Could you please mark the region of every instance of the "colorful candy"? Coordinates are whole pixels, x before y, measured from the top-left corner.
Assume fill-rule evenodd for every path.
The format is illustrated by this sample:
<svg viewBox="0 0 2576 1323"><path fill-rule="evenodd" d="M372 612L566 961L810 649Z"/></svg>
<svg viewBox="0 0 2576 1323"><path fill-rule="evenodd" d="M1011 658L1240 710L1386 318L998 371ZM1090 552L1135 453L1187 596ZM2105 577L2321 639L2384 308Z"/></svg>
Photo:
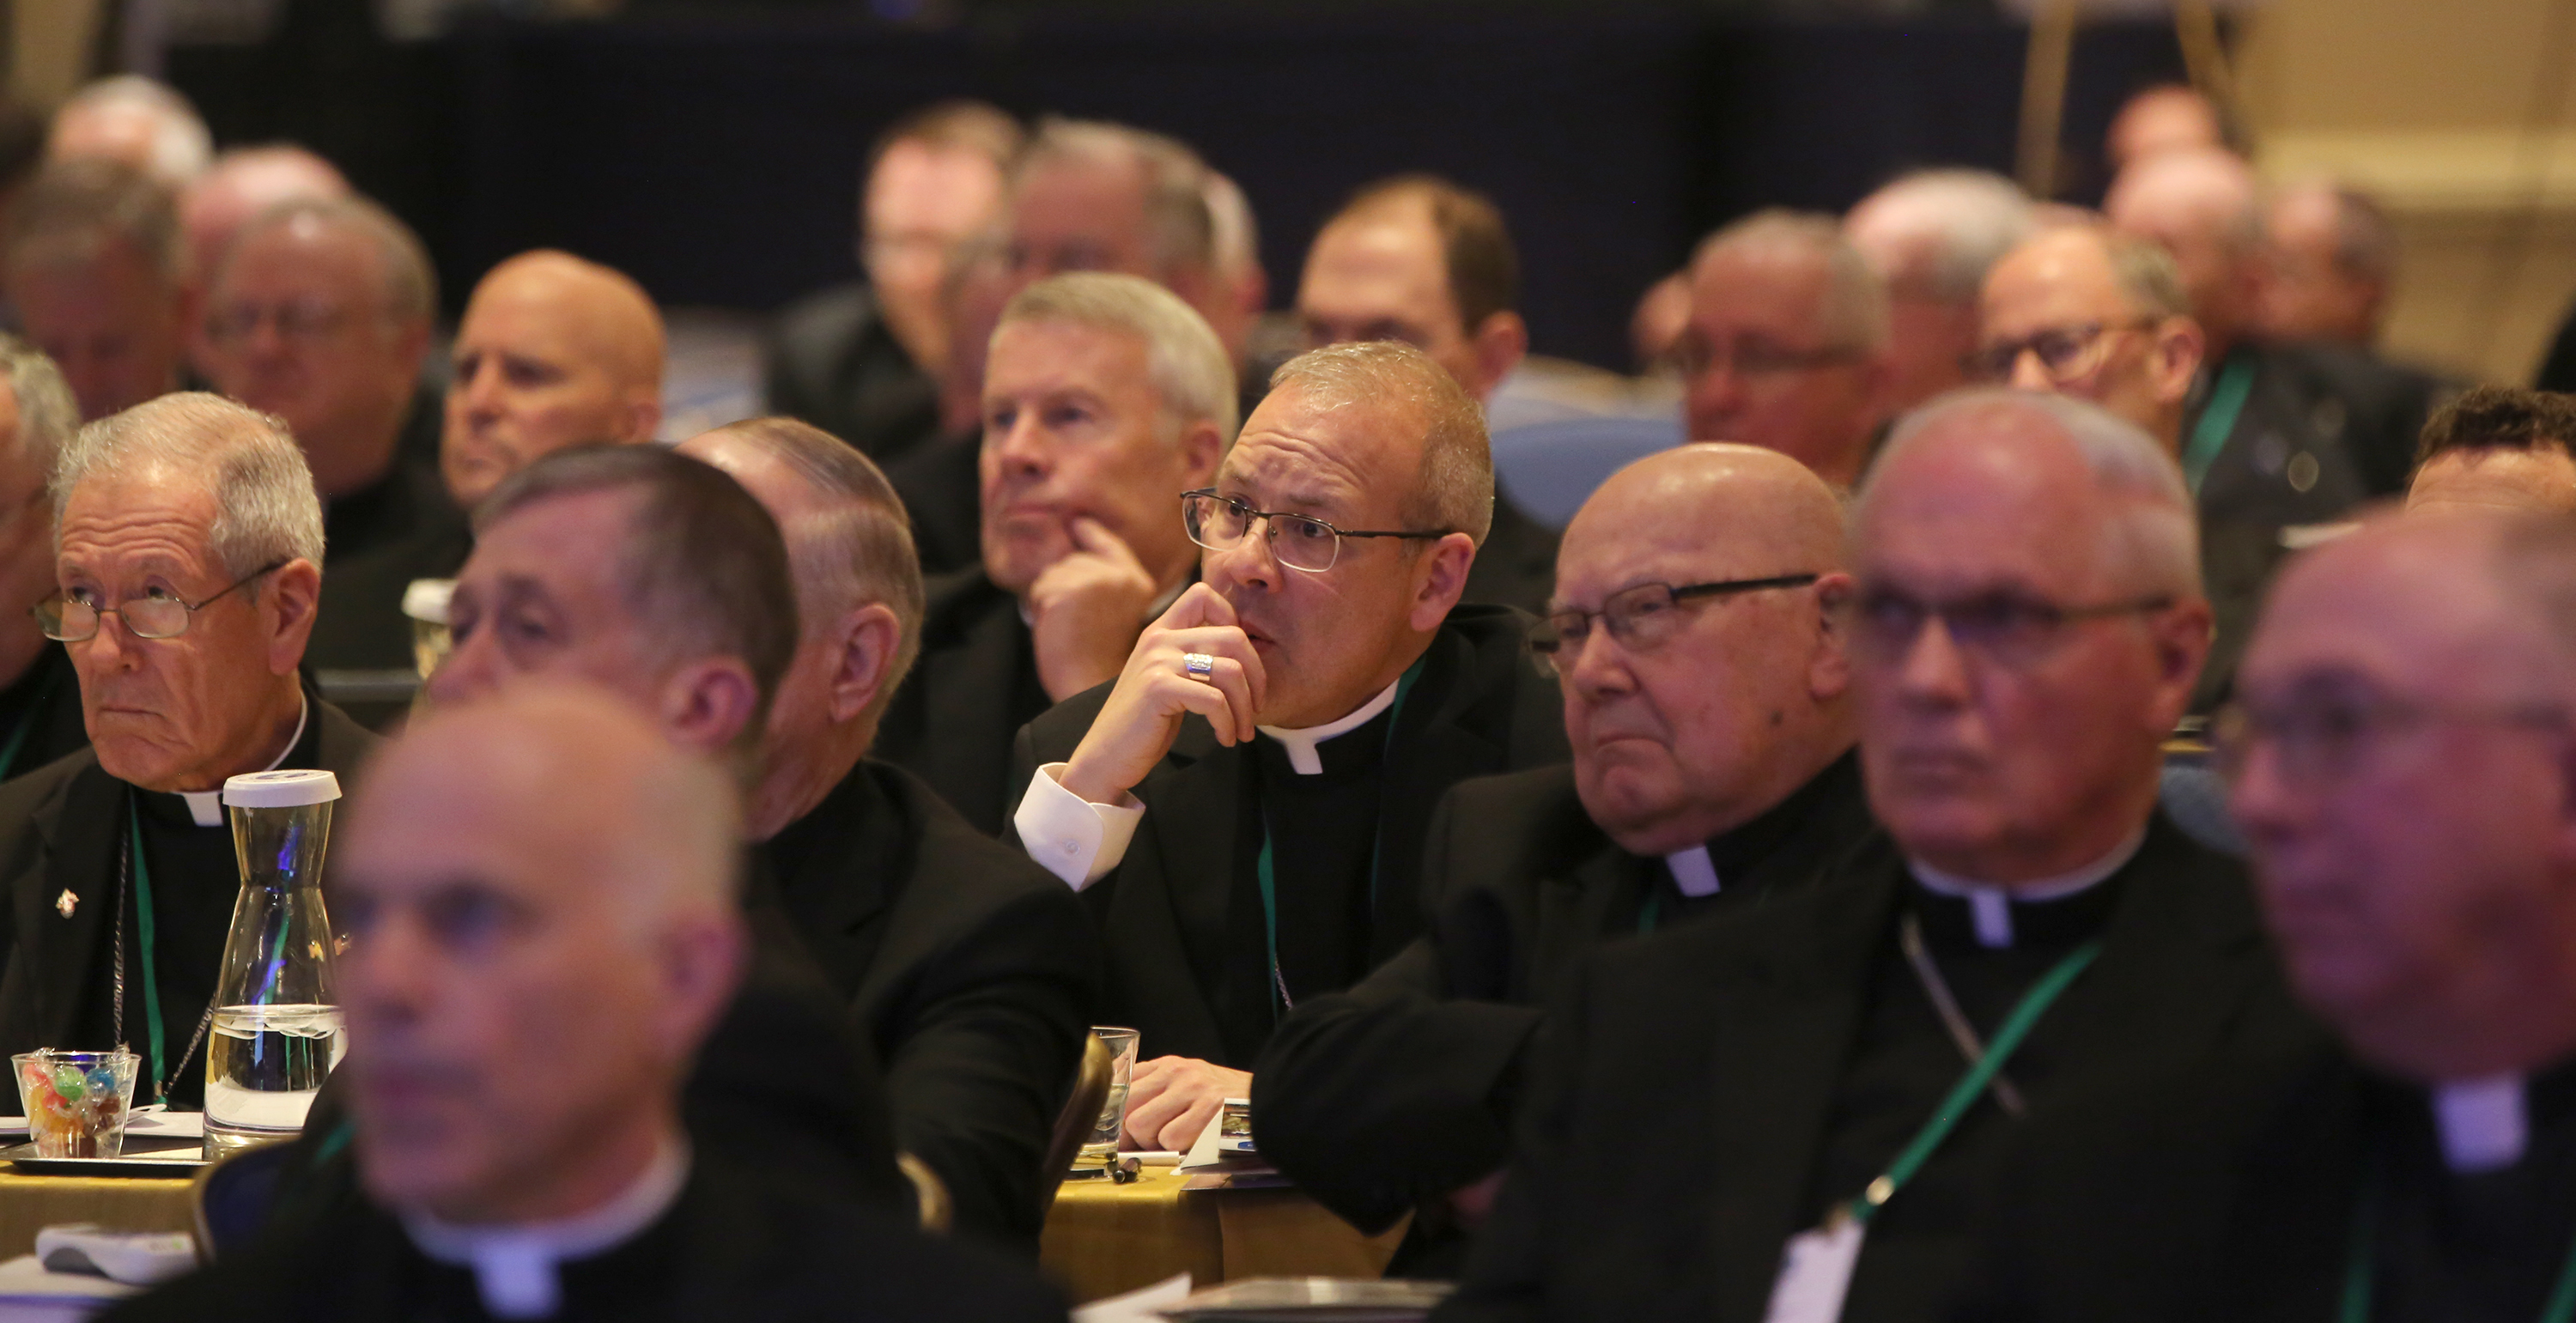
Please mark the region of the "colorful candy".
<svg viewBox="0 0 2576 1323"><path fill-rule="evenodd" d="M38 1154L44 1157L117 1157L121 1152L125 1115L130 1099L135 1063L131 1054L63 1054L77 1059L66 1061L46 1052L17 1056L21 1097Z"/></svg>

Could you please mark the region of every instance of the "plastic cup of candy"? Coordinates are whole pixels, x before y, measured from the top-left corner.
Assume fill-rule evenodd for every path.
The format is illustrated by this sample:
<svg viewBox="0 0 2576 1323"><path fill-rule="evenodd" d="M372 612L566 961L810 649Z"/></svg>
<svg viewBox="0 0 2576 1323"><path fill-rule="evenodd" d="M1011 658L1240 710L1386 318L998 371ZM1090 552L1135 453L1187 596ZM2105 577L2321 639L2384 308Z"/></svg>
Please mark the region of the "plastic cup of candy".
<svg viewBox="0 0 2576 1323"><path fill-rule="evenodd" d="M111 1158L120 1156L136 1079L138 1058L131 1051L83 1052L47 1049L11 1057L32 1141L40 1158Z"/></svg>

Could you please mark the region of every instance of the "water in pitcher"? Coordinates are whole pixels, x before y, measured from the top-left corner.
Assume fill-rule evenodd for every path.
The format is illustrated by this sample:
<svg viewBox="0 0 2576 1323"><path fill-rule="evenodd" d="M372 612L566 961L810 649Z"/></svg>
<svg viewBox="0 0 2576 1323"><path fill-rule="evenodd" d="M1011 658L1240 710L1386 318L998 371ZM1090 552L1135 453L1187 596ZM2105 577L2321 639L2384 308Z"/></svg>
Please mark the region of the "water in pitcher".
<svg viewBox="0 0 2576 1323"><path fill-rule="evenodd" d="M300 1131L321 1083L346 1051L345 1019L336 1005L228 1006L215 1012L208 1041L208 1077L205 1099L206 1155L211 1158L269 1140L291 1138Z"/></svg>

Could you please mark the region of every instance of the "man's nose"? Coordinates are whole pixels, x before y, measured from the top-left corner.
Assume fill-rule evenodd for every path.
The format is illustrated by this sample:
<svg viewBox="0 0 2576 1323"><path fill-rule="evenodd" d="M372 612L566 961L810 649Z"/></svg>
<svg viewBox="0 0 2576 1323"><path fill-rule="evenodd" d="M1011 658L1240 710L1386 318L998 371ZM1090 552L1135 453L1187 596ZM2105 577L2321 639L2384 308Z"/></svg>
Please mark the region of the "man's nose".
<svg viewBox="0 0 2576 1323"><path fill-rule="evenodd" d="M481 364L457 382L457 386L469 416L479 419L488 419L499 414L503 400L498 368L489 364Z"/></svg>
<svg viewBox="0 0 2576 1323"><path fill-rule="evenodd" d="M1634 674L1628 669L1626 651L1611 634L1605 623L1598 623L1569 651L1560 651L1560 666L1581 697L1596 700L1635 689Z"/></svg>
<svg viewBox="0 0 2576 1323"><path fill-rule="evenodd" d="M500 659L489 628L476 630L457 640L446 657L428 679L425 686L429 699L436 704L450 703L487 692L497 684L500 673Z"/></svg>
<svg viewBox="0 0 2576 1323"><path fill-rule="evenodd" d="M2036 350L2024 348L2014 356L2008 376L2009 384L2018 389L2044 392L2054 389L2056 382L2042 362Z"/></svg>
<svg viewBox="0 0 2576 1323"><path fill-rule="evenodd" d="M992 446L1003 469L1007 472L1024 475L1042 473L1048 468L1049 451L1044 442L1043 429L1036 418L1023 411L997 434L988 436L988 444Z"/></svg>
<svg viewBox="0 0 2576 1323"><path fill-rule="evenodd" d="M1895 660L1893 680L1899 693L1914 702L1943 707L1965 706L1971 692L1968 669L1969 659L1940 617L1929 615Z"/></svg>
<svg viewBox="0 0 2576 1323"><path fill-rule="evenodd" d="M1275 591L1283 584L1288 571L1278 562L1272 548L1267 521L1254 521L1231 548L1220 550L1203 550L1202 577L1221 589L1231 583L1266 592Z"/></svg>
<svg viewBox="0 0 2576 1323"><path fill-rule="evenodd" d="M1731 413L1741 408L1745 400L1744 379L1727 360L1717 359L1692 376L1690 387L1693 409L1697 413ZM1699 441L1714 441L1728 439L1720 437L1693 437Z"/></svg>

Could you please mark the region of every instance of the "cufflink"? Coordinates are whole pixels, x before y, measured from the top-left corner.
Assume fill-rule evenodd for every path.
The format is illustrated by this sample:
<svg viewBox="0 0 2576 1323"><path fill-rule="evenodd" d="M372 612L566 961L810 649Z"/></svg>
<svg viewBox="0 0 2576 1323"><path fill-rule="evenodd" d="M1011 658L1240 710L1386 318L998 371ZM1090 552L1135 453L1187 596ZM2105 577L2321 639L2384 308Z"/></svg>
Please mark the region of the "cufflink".
<svg viewBox="0 0 2576 1323"><path fill-rule="evenodd" d="M54 906L63 918L68 919L74 914L79 898L67 887L60 894L55 902Z"/></svg>

